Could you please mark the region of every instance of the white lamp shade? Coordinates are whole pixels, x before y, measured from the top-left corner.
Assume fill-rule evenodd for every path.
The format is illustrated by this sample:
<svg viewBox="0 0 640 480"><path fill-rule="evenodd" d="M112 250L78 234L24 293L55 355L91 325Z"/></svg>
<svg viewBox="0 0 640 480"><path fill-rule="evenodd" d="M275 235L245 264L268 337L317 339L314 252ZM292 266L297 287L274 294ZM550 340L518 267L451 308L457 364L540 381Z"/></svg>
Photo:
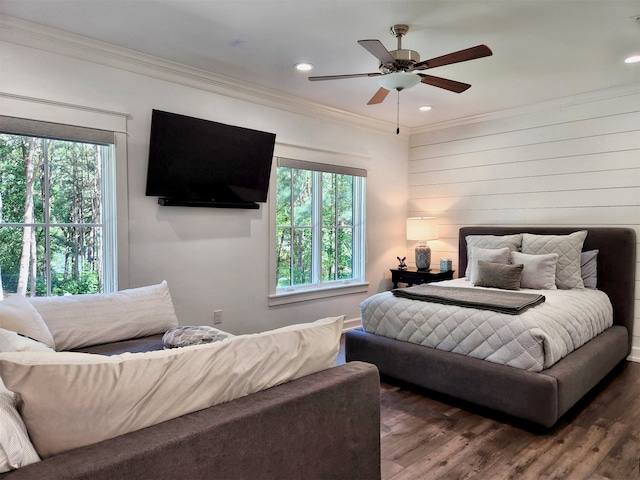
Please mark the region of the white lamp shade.
<svg viewBox="0 0 640 480"><path fill-rule="evenodd" d="M412 217L406 219L406 228L407 240L412 240L423 241L434 240L438 238L438 230L437 217Z"/></svg>
<svg viewBox="0 0 640 480"><path fill-rule="evenodd" d="M406 72L397 72L391 73L378 77L378 82L380 86L388 90L401 90L413 87L421 82L421 77L415 74Z"/></svg>

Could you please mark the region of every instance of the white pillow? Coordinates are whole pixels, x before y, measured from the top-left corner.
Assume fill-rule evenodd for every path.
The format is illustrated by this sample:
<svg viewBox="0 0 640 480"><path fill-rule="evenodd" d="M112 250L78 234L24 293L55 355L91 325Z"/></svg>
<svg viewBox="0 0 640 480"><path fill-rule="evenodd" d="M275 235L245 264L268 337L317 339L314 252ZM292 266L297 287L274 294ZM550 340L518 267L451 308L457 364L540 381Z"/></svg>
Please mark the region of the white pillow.
<svg viewBox="0 0 640 480"><path fill-rule="evenodd" d="M6 329L0 328L0 352L19 352L34 351L51 352L56 351L43 343Z"/></svg>
<svg viewBox="0 0 640 480"><path fill-rule="evenodd" d="M488 249L477 247L469 247L468 249L469 265L466 274L466 278L470 280L474 285L478 279L478 261L482 261L503 264L508 264L511 250L507 247L496 249Z"/></svg>
<svg viewBox="0 0 640 480"><path fill-rule="evenodd" d="M589 233L585 230L572 233L568 235L549 235L523 234L522 249L522 253L537 255L541 254L558 253L558 260L556 270L556 285L558 289L563 289L584 288L584 284L581 276L581 253L584 241Z"/></svg>
<svg viewBox="0 0 640 480"><path fill-rule="evenodd" d="M19 413L16 408L15 395L5 387L0 378L0 474L41 460L30 440L24 423Z"/></svg>
<svg viewBox="0 0 640 480"><path fill-rule="evenodd" d="M107 294L89 294L65 296L32 298L31 301L42 317L54 337L56 350L61 351L163 333L170 328L179 325L176 316L167 283L163 280L162 284L125 290Z"/></svg>
<svg viewBox="0 0 640 480"><path fill-rule="evenodd" d="M511 252L511 264L523 264L523 269L520 288L541 289L557 289L556 284L556 267L558 259L558 254L554 253L538 255L533 255L516 252Z"/></svg>
<svg viewBox="0 0 640 480"><path fill-rule="evenodd" d="M0 303L0 328L20 333L43 343L52 348L56 347L51 333L40 314L24 296L15 294L9 296Z"/></svg>
<svg viewBox="0 0 640 480"><path fill-rule="evenodd" d="M151 352L106 356L69 352L41 353L0 353L0 374L9 388L21 396L22 404L21 412L33 444L43 458L130 432L243 396L332 367L337 357L344 316L340 316L256 334L236 336L219 342Z"/></svg>

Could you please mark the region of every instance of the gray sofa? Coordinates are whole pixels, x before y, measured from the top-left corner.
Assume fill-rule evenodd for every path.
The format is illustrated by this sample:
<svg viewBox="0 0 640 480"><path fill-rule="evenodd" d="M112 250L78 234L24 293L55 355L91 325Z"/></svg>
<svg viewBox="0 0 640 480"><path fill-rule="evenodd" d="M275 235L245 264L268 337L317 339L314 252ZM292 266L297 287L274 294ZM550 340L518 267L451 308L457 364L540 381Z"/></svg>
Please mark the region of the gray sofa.
<svg viewBox="0 0 640 480"><path fill-rule="evenodd" d="M3 480L36 479L49 480L132 480L136 479L171 480L182 478L191 480L206 479L380 479L380 434L379 378L376 366L360 362L351 362L222 404L95 444L57 455L0 476Z"/></svg>

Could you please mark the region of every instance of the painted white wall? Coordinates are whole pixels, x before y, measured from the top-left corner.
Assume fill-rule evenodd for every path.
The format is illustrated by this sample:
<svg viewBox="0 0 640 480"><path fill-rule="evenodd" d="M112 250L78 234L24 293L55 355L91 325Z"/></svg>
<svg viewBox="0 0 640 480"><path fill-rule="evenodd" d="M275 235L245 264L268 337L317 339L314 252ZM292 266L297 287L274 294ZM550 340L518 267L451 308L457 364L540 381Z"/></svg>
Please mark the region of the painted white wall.
<svg viewBox="0 0 640 480"><path fill-rule="evenodd" d="M635 85L611 90L591 93L488 117L471 119L413 133L410 144L409 213L413 215L433 215L439 217L440 240L430 242L433 258L451 257L457 270L457 254L458 228L467 225L525 225L610 226L634 228L640 242L640 87ZM640 263L637 262L633 359L640 361ZM407 245L409 254L414 245Z"/></svg>
<svg viewBox="0 0 640 480"><path fill-rule="evenodd" d="M207 89L197 88L188 76L173 75L178 81L158 79L160 69L147 70L136 64L137 73L110 65L112 58L97 56L87 59L57 53L3 41L0 45L0 92L128 113L127 132L129 230L128 237L130 287L135 287L167 280L181 324L213 324L213 309L223 309L222 329L235 333L255 332L344 313L349 320L359 318L358 304L367 296L390 287L388 268L395 266L395 257L405 248L404 231L408 184L408 136L396 136L392 125L388 133L341 119L324 119L214 93ZM268 308L269 217L266 203L258 210L214 209L158 206L156 197L145 197L145 189L150 121L153 108L245 127L276 133L276 154L283 144L353 156L361 159L353 166L367 168L367 280L371 283L367 292Z"/></svg>

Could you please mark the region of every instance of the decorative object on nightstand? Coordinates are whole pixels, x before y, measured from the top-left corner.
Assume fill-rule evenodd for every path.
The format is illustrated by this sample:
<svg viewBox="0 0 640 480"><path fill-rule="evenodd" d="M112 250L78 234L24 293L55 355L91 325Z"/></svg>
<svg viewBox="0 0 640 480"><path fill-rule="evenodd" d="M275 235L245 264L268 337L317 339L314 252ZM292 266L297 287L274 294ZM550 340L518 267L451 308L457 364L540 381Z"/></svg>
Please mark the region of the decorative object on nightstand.
<svg viewBox="0 0 640 480"><path fill-rule="evenodd" d="M448 271L452 270L453 264L452 259L448 258L450 259L441 258L440 261L440 271Z"/></svg>
<svg viewBox="0 0 640 480"><path fill-rule="evenodd" d="M399 255L397 258L399 262L399 264L397 268L401 270L406 269L407 267L406 262L405 264L406 257L404 257L400 258Z"/></svg>
<svg viewBox="0 0 640 480"><path fill-rule="evenodd" d="M429 240L434 240L438 238L438 230L437 217L412 217L407 218L406 225L407 240L415 240L420 241L415 248L415 258L416 268L421 271L428 271L431 263L431 250L427 242Z"/></svg>

